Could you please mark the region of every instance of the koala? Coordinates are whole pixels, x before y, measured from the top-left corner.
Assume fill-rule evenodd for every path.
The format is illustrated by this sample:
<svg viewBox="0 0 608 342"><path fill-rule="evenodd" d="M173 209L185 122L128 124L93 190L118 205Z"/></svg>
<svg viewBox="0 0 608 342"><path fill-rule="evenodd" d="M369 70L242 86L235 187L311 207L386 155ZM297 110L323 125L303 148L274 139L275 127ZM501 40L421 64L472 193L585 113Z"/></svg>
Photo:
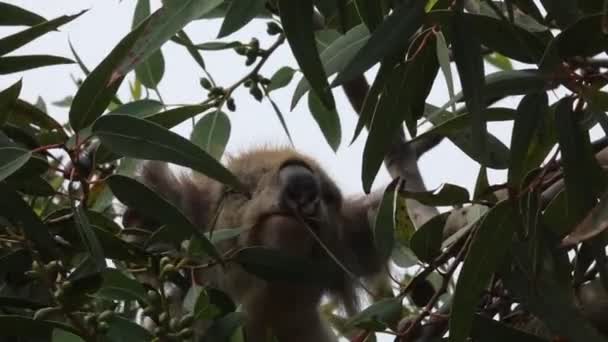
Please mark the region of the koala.
<svg viewBox="0 0 608 342"><path fill-rule="evenodd" d="M352 277L370 278L378 274L387 260L375 248L370 221L379 203L379 197L345 198L334 182L316 161L290 148L259 148L228 158L226 166L245 186L249 193L226 192L226 186L203 175L192 172L179 174L172 171L166 164L158 162L144 162L138 174L144 183L178 207L198 228L207 229L213 224L217 229L246 228L239 236L220 245L220 251L252 246L261 246L310 260L332 262L321 243L347 268L350 274L336 266L335 276L308 284L298 284L285 281L267 281L250 274L234 263L229 263L225 268L215 267L204 271L197 276L203 282L227 293L248 314L245 326L246 341L265 342L270 331L280 342L328 342L337 341L337 337L323 321L319 311L319 305L323 296L328 294L340 299L348 313L357 308L356 282ZM126 221L132 220L136 215L128 210L124 216Z"/></svg>

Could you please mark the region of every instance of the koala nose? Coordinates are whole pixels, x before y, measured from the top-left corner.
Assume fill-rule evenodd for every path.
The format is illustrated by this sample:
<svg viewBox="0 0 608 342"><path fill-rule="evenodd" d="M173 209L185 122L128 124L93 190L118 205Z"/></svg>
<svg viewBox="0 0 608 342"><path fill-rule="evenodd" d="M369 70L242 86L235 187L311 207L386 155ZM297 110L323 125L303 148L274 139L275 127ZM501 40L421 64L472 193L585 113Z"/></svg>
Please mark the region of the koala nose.
<svg viewBox="0 0 608 342"><path fill-rule="evenodd" d="M286 205L289 209L296 210L302 214L308 216L314 215L317 211L319 202L320 186L317 178L309 168L299 164L291 163L283 166L279 172L279 178L282 186L281 205Z"/></svg>

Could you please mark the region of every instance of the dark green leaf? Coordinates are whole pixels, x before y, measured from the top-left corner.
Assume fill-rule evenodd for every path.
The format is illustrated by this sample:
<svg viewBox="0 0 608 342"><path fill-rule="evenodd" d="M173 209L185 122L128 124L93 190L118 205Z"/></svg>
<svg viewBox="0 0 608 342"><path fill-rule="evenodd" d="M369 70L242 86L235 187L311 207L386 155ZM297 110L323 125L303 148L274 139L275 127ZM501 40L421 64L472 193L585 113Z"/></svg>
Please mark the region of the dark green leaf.
<svg viewBox="0 0 608 342"><path fill-rule="evenodd" d="M242 312L234 312L228 314L225 316L214 321L207 331L202 341L205 342L227 342L231 341L231 338L235 333L245 322L246 318L246 314Z"/></svg>
<svg viewBox="0 0 608 342"><path fill-rule="evenodd" d="M577 56L588 57L594 56L608 49L608 36L605 32L605 27L603 29L605 14L597 14L582 18L562 32L557 37L557 43L560 56L564 58Z"/></svg>
<svg viewBox="0 0 608 342"><path fill-rule="evenodd" d="M85 342L85 340L79 336L67 331L60 329L54 329L52 335L52 342Z"/></svg>
<svg viewBox="0 0 608 342"><path fill-rule="evenodd" d="M527 163L531 149L534 147L533 142L535 136L542 133L538 132L542 127L541 122L548 112L548 100L547 93L532 93L524 97L521 101L518 107L511 139L511 151L510 164L508 172L508 181L510 188L516 191L519 190L526 175L531 169L526 167L536 167Z"/></svg>
<svg viewBox="0 0 608 342"><path fill-rule="evenodd" d="M20 25L31 26L40 24L46 21L46 19L36 14L16 6L4 2L0 2L0 26L15 26Z"/></svg>
<svg viewBox="0 0 608 342"><path fill-rule="evenodd" d="M389 78L383 88L383 92L378 103L375 108L363 154L362 177L364 190L368 193L382 162L384 157L402 126L404 120L410 130L411 135L415 135L417 119L423 114L425 101L439 68L433 43L429 43L421 49L416 57L388 72ZM416 88L410 85L417 84Z"/></svg>
<svg viewBox="0 0 608 342"><path fill-rule="evenodd" d="M422 24L424 13L425 1L407 0L396 9L378 26L364 46L360 49L356 55L338 75L331 85L336 86L352 79L362 74L382 59L406 48L410 37L419 29Z"/></svg>
<svg viewBox="0 0 608 342"><path fill-rule="evenodd" d="M54 119L52 117L35 106L22 100L17 100L12 109L12 113L8 120L8 123L21 127L28 127L32 125L39 126L41 133L47 132L57 134L62 139L68 139L62 126Z"/></svg>
<svg viewBox="0 0 608 342"><path fill-rule="evenodd" d="M150 0L137 0L133 16L132 23L131 27L134 28L143 21L149 16L151 11L150 8Z"/></svg>
<svg viewBox="0 0 608 342"><path fill-rule="evenodd" d="M122 74L117 74L116 68L130 55L131 51L140 37L145 33L145 31L147 21L136 29L132 31L123 38L104 59L88 76L79 88L73 100L69 115L69 120L71 125L74 130L79 130L88 126L94 122L96 118L100 116L114 97L124 77Z"/></svg>
<svg viewBox="0 0 608 342"><path fill-rule="evenodd" d="M102 271L106 268L106 264L104 252L97 237L94 232L90 224L85 211L81 203L81 205L73 207L75 221L81 240L87 251L91 256L91 260L95 263L98 271Z"/></svg>
<svg viewBox="0 0 608 342"><path fill-rule="evenodd" d="M175 108L151 115L143 117L147 120L155 123L165 128L169 129L174 127L186 120L191 118L211 108L211 105L189 105L191 106L186 106Z"/></svg>
<svg viewBox="0 0 608 342"><path fill-rule="evenodd" d="M142 100L138 100L124 104L118 107L113 110L108 114L124 114L134 116L140 118L147 118L156 114L163 109L163 104L155 100L146 99Z"/></svg>
<svg viewBox="0 0 608 342"><path fill-rule="evenodd" d="M4 55L17 49L43 35L51 31L55 30L59 27L75 19L84 13L84 10L79 13L71 16L62 16L55 19L38 24L27 29L0 39L0 55Z"/></svg>
<svg viewBox="0 0 608 342"><path fill-rule="evenodd" d="M70 64L75 63L71 60L63 57L48 55L20 55L18 56L14 56L0 57L0 75L3 75L18 72L42 67L63 64Z"/></svg>
<svg viewBox="0 0 608 342"><path fill-rule="evenodd" d="M42 258L48 261L52 260L58 255L54 239L49 232L47 227L30 207L22 198L19 194L9 189L4 185L0 185L0 216L2 216L18 227L22 228L27 238L33 242L40 252Z"/></svg>
<svg viewBox="0 0 608 342"><path fill-rule="evenodd" d="M268 281L282 281L300 283L316 283L319 281L326 281L335 277L327 266L313 261L309 258L305 258L292 255L280 250L263 247L248 247L238 251L231 260L239 264L246 271Z"/></svg>
<svg viewBox="0 0 608 342"><path fill-rule="evenodd" d="M14 176L9 177L6 181L9 185L13 186L18 191L22 193L37 196L52 196L56 194L55 190L46 180L39 176L23 177L17 174L12 175Z"/></svg>
<svg viewBox="0 0 608 342"><path fill-rule="evenodd" d="M455 97L454 86L451 68L450 53L447 43L443 34L440 30L436 35L436 48L437 58L446 82L450 99L454 99ZM456 111L455 104L452 104L452 111Z"/></svg>
<svg viewBox="0 0 608 342"><path fill-rule="evenodd" d="M108 268L102 272L103 282L101 288L96 292L95 296L110 300L127 301L133 300L142 303L148 303L148 299L147 292L143 285L136 280L126 276L125 274L117 269L112 268Z"/></svg>
<svg viewBox="0 0 608 342"><path fill-rule="evenodd" d="M230 42L209 42L198 44L193 46L201 50L207 50L214 51L228 49L233 49L244 45L241 42L237 41L232 41Z"/></svg>
<svg viewBox="0 0 608 342"><path fill-rule="evenodd" d="M596 236L604 231L608 228L608 194L605 194L601 197L599 202L573 230L566 236L562 242L562 245L569 246L573 246Z"/></svg>
<svg viewBox="0 0 608 342"><path fill-rule="evenodd" d="M339 116L335 109L328 109L315 94L311 92L308 96L308 104L310 112L320 128L327 142L334 152L338 150L341 140L341 128Z"/></svg>
<svg viewBox="0 0 608 342"><path fill-rule="evenodd" d="M139 64L136 68L135 71L137 79L145 86L149 88L155 89L164 76L165 68L165 64L163 55L160 49L147 57L147 59Z"/></svg>
<svg viewBox="0 0 608 342"><path fill-rule="evenodd" d="M107 115L98 119L93 126L92 130L94 134L98 136L104 144L108 146L113 152L134 158L165 161L184 166L200 172L218 181L231 186L238 190L246 190L235 176L211 156L184 138L154 123L124 115Z"/></svg>
<svg viewBox="0 0 608 342"><path fill-rule="evenodd" d="M22 82L20 79L18 82L0 92L0 127L4 125L11 114L13 108L18 98L21 91L22 86Z"/></svg>
<svg viewBox="0 0 608 342"><path fill-rule="evenodd" d="M280 109L273 99L270 96L267 89L263 89L264 92L266 97L271 104L276 115L287 137L292 146L294 145L293 142L292 138L284 118L284 116Z"/></svg>
<svg viewBox="0 0 608 342"><path fill-rule="evenodd" d="M405 197L414 199L425 205L434 206L445 206L461 204L469 202L469 194L466 189L452 184L444 184L437 189L425 192L420 192L400 191Z"/></svg>
<svg viewBox="0 0 608 342"><path fill-rule="evenodd" d="M106 335L111 342L129 342L150 341L155 340L151 333L142 326L132 320L121 317L117 315L114 315L109 318L107 322L110 328Z"/></svg>
<svg viewBox="0 0 608 342"><path fill-rule="evenodd" d="M472 122L471 126L473 149L482 157L481 162L484 166L487 154L487 142L485 138L487 133L486 120L483 115L484 103L483 104L485 80L484 65L481 50L481 44L477 32L473 27L471 21L462 13L459 12L454 14L452 29L452 46L454 58L457 67L461 82L463 94L468 112L471 113Z"/></svg>
<svg viewBox="0 0 608 342"><path fill-rule="evenodd" d="M266 0L233 0L229 7L217 38L221 38L231 34L237 31L258 15L259 13L263 12L265 8Z"/></svg>
<svg viewBox="0 0 608 342"><path fill-rule="evenodd" d="M373 235L375 248L381 256L382 260L386 259L391 255L395 241L395 217L396 195L397 197L396 188L402 183L393 181L385 190L381 201L377 211L373 228Z"/></svg>
<svg viewBox="0 0 608 342"><path fill-rule="evenodd" d="M512 342L516 341L519 342L546 342L546 340L542 338L512 327L508 325L479 314L475 314L471 334L471 338L476 341Z"/></svg>
<svg viewBox="0 0 608 342"><path fill-rule="evenodd" d="M3 180L21 168L30 159L31 155L30 151L24 149L13 147L2 147L0 150L0 181Z"/></svg>
<svg viewBox="0 0 608 342"><path fill-rule="evenodd" d="M320 54L320 58L327 76L330 76L340 71L351 61L354 56L368 40L370 36L369 31L365 25L359 25L349 30L344 36L339 36L328 45ZM304 76L297 85L292 98L291 107L293 109L303 95L310 89L310 84Z"/></svg>
<svg viewBox="0 0 608 342"><path fill-rule="evenodd" d="M440 214L435 216L421 226L413 235L410 240L410 247L412 250L420 260L427 263L431 263L435 257L439 255L443 239L443 234L446 221L449 213Z"/></svg>
<svg viewBox="0 0 608 342"><path fill-rule="evenodd" d="M53 321L37 320L21 316L13 315L0 315L0 324L3 328L2 333L3 336L12 336L16 338L26 337L42 339L50 337L51 334L54 329L59 329L67 331L71 333L79 335L80 333L74 328L69 325L62 323Z"/></svg>
<svg viewBox="0 0 608 342"><path fill-rule="evenodd" d="M559 101L555 110L555 121L560 148L562 155L562 162L564 173L564 178L567 194L568 210L565 214L574 222L580 222L595 205L597 196L602 192L606 184L604 176L592 153L588 134L582 130L577 121L578 115L572 110L573 98L564 98Z"/></svg>
<svg viewBox="0 0 608 342"><path fill-rule="evenodd" d="M82 71L85 75L89 75L90 73L90 71L84 63L80 57L77 53L70 40L68 40L69 46L74 58Z"/></svg>
<svg viewBox="0 0 608 342"><path fill-rule="evenodd" d="M198 231L203 227L195 227L179 209L143 184L136 181L128 177L120 175L112 175L107 181L114 195L123 203L139 212L143 212L159 222L166 223L170 228L172 233L170 236L173 242L180 242L192 235L199 235L205 252L215 258L220 259L219 253L207 238L206 238Z"/></svg>
<svg viewBox="0 0 608 342"><path fill-rule="evenodd" d="M368 330L377 331L382 331L388 326L398 321L401 316L402 306L400 298L388 298L379 300L364 310L353 317L348 321L347 326L352 327L356 327Z"/></svg>
<svg viewBox="0 0 608 342"><path fill-rule="evenodd" d="M355 5L359 14L362 20L370 31L374 31L382 22L384 19L383 6L381 1L373 0L355 0Z"/></svg>
<svg viewBox="0 0 608 342"><path fill-rule="evenodd" d="M205 63L202 56L198 50L194 46L191 40L184 30L180 30L177 34L177 37L183 41L187 50L191 56L200 67L204 70L206 69Z"/></svg>
<svg viewBox="0 0 608 342"><path fill-rule="evenodd" d="M513 203L509 201L502 201L488 212L478 228L472 241L462 267L456 286L450 318L450 342L456 342L465 341L469 335L472 329L474 314L481 295L490 280L492 275L497 269L511 246L511 239L514 232L521 223L521 219Z"/></svg>
<svg viewBox="0 0 608 342"><path fill-rule="evenodd" d="M564 28L569 26L575 22L580 15L577 6L577 0L570 1L554 0L540 0L541 3L548 13L548 16L556 21L559 27Z"/></svg>
<svg viewBox="0 0 608 342"><path fill-rule="evenodd" d="M230 137L231 127L230 121L227 115L222 111L216 110L203 116L195 125L190 136L190 141L205 151L217 160L220 160Z"/></svg>
<svg viewBox="0 0 608 342"><path fill-rule="evenodd" d="M122 78L160 48L167 41L181 30L190 22L211 11L223 2L223 0L210 0L206 1L192 0L185 0L183 1L172 1L164 2L162 7L157 10L143 22L138 25L135 31L146 31L145 35L136 38L135 44L128 48L128 54L119 60L115 68L113 67L114 79Z"/></svg>
<svg viewBox="0 0 608 342"><path fill-rule="evenodd" d="M328 83L326 74L319 56L313 32L313 5L312 0L302 0L295 2L288 0L279 0L280 17L288 42L302 72L325 107L329 109L334 109L335 105L332 93Z"/></svg>
<svg viewBox="0 0 608 342"><path fill-rule="evenodd" d="M276 71L274 75L270 79L271 82L267 89L268 92L285 87L290 83L296 70L292 68L285 66Z"/></svg>
<svg viewBox="0 0 608 342"><path fill-rule="evenodd" d="M410 141L416 141L426 139L431 135L439 135L448 137L461 133L471 125L471 115L467 112L459 114L455 114L451 112L445 111L441 117L438 116L430 120L433 124L434 127ZM484 117L486 117L487 121L509 121L515 119L515 110L507 108L497 107L487 108L484 112Z"/></svg>

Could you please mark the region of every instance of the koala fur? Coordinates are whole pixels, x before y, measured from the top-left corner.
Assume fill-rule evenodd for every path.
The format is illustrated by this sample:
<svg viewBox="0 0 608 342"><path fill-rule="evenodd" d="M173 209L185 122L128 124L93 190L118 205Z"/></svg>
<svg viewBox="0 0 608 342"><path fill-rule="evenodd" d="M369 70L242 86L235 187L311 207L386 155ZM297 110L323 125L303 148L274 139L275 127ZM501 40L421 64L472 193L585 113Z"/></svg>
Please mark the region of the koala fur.
<svg viewBox="0 0 608 342"><path fill-rule="evenodd" d="M213 223L217 229L246 228L236 239L223 242L218 247L222 250L253 246L261 246L278 249L282 252L315 260L330 260L328 255L311 233L293 214L293 206L309 222L316 235L352 274L364 278L377 274L385 263L374 248L372 231L369 221L369 212L375 212L377 201L369 198L345 199L336 185L316 161L289 148L260 148L229 158L225 166L245 185L250 194L227 192L224 185L205 176L192 172L176 174L165 163L147 162L142 165L139 175L144 183L178 207L198 227L206 231ZM338 340L323 320L318 310L323 294L334 295L341 299L347 311L352 312L356 307L356 282L337 266L336 276L331 279L319 279L318 285L266 281L246 272L236 264L230 263L225 268L215 267L204 271L197 276L202 282L226 292L246 313L248 318L245 331L247 341L264 342L270 330L280 342L290 341L301 342L330 342ZM124 217L131 222L135 215L128 210Z"/></svg>

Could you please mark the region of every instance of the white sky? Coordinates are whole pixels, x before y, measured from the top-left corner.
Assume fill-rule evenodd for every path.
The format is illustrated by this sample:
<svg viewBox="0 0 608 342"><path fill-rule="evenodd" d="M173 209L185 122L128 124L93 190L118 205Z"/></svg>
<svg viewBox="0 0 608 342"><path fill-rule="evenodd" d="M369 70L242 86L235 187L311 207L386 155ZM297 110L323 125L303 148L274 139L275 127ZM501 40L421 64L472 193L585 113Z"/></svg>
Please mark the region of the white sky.
<svg viewBox="0 0 608 342"><path fill-rule="evenodd" d="M72 58L68 45L68 37L90 70L95 67L130 29L135 0L107 0L103 1L85 0L8 0L7 2L35 12L49 19L66 14L73 14L83 9L91 9L83 16L60 28L60 32L50 33L11 54L53 54ZM271 94L283 112L297 149L318 159L347 195L360 193L362 189L360 178L361 157L366 135L362 134L354 144L349 146L357 119L340 88L333 89L342 125L342 145L336 154L330 149L308 110L305 96L294 110L289 113L289 106L295 85L301 76L297 74L290 85ZM228 153L238 152L256 145L273 144L288 144L287 139L269 103L257 103L244 90L236 92L237 112L228 112L232 125L232 133L227 149ZM0 77L0 88L5 88L21 77L25 80L21 98L34 102L39 95L45 100L51 115L62 122L67 121L67 110L50 104L76 92L69 73L79 77L83 76L77 65L47 67ZM166 73L158 88L167 104L193 104L206 98L198 83L202 72L183 47L170 42L161 48L165 57ZM479 166L450 143L445 142L421 160L421 168L428 187L433 189L446 181L472 189ZM242 76L246 70L243 57L231 52L202 52L208 68L220 85L228 86ZM185 28L195 44L215 40L221 24L220 20L195 21ZM244 28L225 39L247 41L252 37L259 38L263 47L271 44L274 38L265 33L266 25L264 20L255 20ZM262 70L263 75L270 77L280 66L298 67L285 43L273 56ZM427 102L440 106L449 99L441 74ZM491 125L490 128L505 144L509 144L510 125ZM383 168L375 182L376 188L390 181L387 173ZM176 128L176 132L188 136L192 125L188 122ZM128 85L125 81L119 92L124 100L129 98ZM504 172L491 172L491 180L500 181L504 179ZM9 28L1 27L0 36L17 31L22 28ZM153 9L160 5L160 1L152 0ZM370 82L373 75L367 75Z"/></svg>

